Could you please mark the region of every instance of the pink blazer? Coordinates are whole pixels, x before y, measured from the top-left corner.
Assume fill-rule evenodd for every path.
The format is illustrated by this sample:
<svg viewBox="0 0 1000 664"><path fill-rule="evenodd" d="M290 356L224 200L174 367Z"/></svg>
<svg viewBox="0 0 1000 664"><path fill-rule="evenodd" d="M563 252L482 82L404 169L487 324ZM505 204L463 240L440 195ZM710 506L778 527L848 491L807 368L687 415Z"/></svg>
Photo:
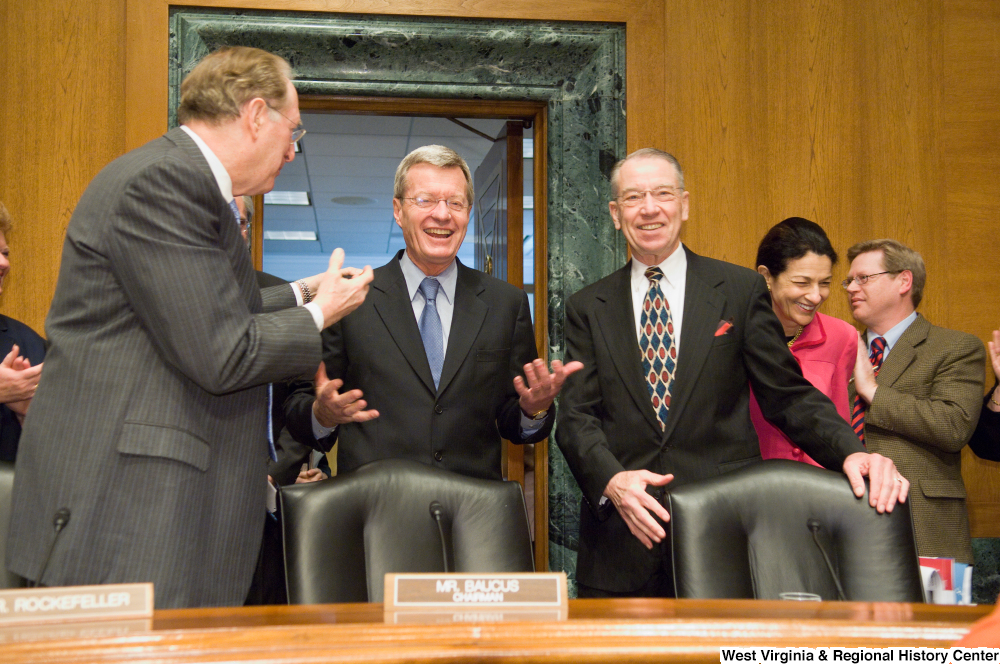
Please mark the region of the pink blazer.
<svg viewBox="0 0 1000 664"><path fill-rule="evenodd" d="M850 423L851 405L848 399L848 383L852 375L857 351L858 333L849 323L818 312L812 322L804 328L802 333L790 350L799 363L804 376L819 390L831 399L840 415ZM765 419L751 390L750 405L751 418L759 439L761 454L764 459L783 458L819 465L799 448L776 427Z"/></svg>

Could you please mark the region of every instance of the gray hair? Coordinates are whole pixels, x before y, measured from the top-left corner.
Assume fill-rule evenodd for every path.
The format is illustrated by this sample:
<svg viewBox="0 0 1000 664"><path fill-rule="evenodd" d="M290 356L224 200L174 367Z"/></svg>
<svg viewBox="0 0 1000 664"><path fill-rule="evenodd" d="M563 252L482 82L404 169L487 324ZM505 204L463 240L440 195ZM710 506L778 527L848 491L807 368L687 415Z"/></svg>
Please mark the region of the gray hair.
<svg viewBox="0 0 1000 664"><path fill-rule="evenodd" d="M287 84L294 76L288 62L280 57L257 48L245 47L224 47L206 56L181 83L181 98L177 112L178 123L183 124L191 120L198 120L217 125L226 120L238 118L245 103L255 98L262 98L277 109L283 108L287 101Z"/></svg>
<svg viewBox="0 0 1000 664"><path fill-rule="evenodd" d="M639 158L658 158L666 161L673 166L677 174L678 185L680 189L684 189L684 177L682 169L677 159L669 153L655 148L642 148L631 153L623 159L618 161L611 170L609 178L611 186L613 199L617 199L619 194L619 178L620 170L627 161Z"/></svg>
<svg viewBox="0 0 1000 664"><path fill-rule="evenodd" d="M428 145L413 150L402 160L396 171L394 185L394 198L402 200L406 195L408 184L407 180L410 169L417 164L424 163L441 168L460 168L466 180L466 202L471 205L474 201L474 196L471 172L465 160L456 152L450 148L439 145Z"/></svg>

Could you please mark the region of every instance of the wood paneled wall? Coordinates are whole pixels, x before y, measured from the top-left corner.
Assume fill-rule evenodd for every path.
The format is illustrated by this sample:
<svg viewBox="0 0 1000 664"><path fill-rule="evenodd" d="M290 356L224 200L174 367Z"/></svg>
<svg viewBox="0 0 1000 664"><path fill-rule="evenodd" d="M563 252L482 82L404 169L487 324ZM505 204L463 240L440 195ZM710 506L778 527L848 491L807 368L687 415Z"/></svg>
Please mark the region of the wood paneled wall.
<svg viewBox="0 0 1000 664"><path fill-rule="evenodd" d="M932 28L931 3L915 0L867 5L861 13L854 2L772 3L736 0L723 3L670 3L667 24L676 25L667 54L668 86L668 140L685 166L693 207L685 238L695 250L751 267L759 240L770 226L789 216L804 216L824 226L841 255L856 240L892 236L923 251L932 275L938 270L940 245L934 241L944 212L936 144L941 51L939 37ZM837 286L825 307L827 313L851 320L844 291ZM929 292L925 312L932 320L943 321L939 282L931 281L936 290ZM838 282L847 269L846 255L834 271Z"/></svg>
<svg viewBox="0 0 1000 664"><path fill-rule="evenodd" d="M652 145L671 150L685 167L693 208L684 239L697 252L750 266L763 231L787 215L806 216L825 226L841 254L856 240L893 235L924 253L930 276L922 312L935 323L972 332L984 339L1000 322L996 231L1000 208L1000 75L1000 5L993 0L902 0L892 3L822 0L812 3L757 2L753 0L648 0L644 3L594 0L541 4L532 0L430 0L389 3L379 0L183 0L173 3L268 9L624 22L628 30L628 149ZM50 0L6 0L0 11L0 137L0 195L19 223L11 239L15 267L1 302L4 311L40 329L55 283L62 237L73 206L89 179L107 162L165 129L167 0L83 0L73 3ZM966 463L975 536L1000 536L1000 483L997 465L969 458ZM826 306L827 313L849 319L847 304L838 288Z"/></svg>
<svg viewBox="0 0 1000 664"><path fill-rule="evenodd" d="M940 289L934 292L944 301L947 325L973 333L987 341L992 330L1000 328L1000 4L992 0L948 0L942 7L942 68L940 156L940 186L945 199L945 215L929 222L939 227L940 257ZM963 454L963 473L969 493L970 524L974 536L1000 536L1000 463L983 461L967 450ZM992 370L987 370L987 388L992 387Z"/></svg>
<svg viewBox="0 0 1000 664"><path fill-rule="evenodd" d="M44 319L54 292L65 230L75 205L88 183L109 161L124 152L123 107L125 5L123 1L3 0L0 4L0 196L15 221L9 240L12 270L4 282L0 312L23 321L43 335Z"/></svg>

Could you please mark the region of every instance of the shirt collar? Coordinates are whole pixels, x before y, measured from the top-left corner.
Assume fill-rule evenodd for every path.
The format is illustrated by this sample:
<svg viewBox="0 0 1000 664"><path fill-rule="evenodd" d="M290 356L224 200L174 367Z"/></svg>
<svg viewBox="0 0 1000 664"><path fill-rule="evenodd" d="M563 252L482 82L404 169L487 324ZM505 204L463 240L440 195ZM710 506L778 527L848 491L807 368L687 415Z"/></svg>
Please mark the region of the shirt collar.
<svg viewBox="0 0 1000 664"><path fill-rule="evenodd" d="M685 251L682 243L679 243L674 252L658 265L664 274L664 278L671 287L676 288L681 283L682 279L686 273L686 268L687 264ZM645 272L650 266L646 265L634 257L632 259L632 275L633 279L640 277L645 278Z"/></svg>
<svg viewBox="0 0 1000 664"><path fill-rule="evenodd" d="M215 178L221 194L228 203L234 200L232 192L232 181L230 176L222 163L201 137L185 125L181 125L181 129L183 130L190 136L204 156Z"/></svg>
<svg viewBox="0 0 1000 664"><path fill-rule="evenodd" d="M869 333L866 340L870 352L871 343L877 336L881 336L885 340L887 349L891 350L906 330L917 318L917 313L915 311L894 326L883 335L876 335Z"/></svg>
<svg viewBox="0 0 1000 664"><path fill-rule="evenodd" d="M399 262L407 287L409 297L412 302L415 297L421 283L427 276L420 268L415 265L404 250ZM442 291L448 303L454 303L454 298L457 285L457 257L449 265L441 274L434 276L440 283L439 297Z"/></svg>

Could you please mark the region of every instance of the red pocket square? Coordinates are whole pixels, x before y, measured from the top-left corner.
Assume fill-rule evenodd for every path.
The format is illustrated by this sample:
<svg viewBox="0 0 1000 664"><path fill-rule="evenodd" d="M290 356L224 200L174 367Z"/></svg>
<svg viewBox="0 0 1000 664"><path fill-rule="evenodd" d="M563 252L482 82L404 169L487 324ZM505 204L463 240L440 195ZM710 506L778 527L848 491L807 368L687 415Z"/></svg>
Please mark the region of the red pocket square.
<svg viewBox="0 0 1000 664"><path fill-rule="evenodd" d="M720 320L718 327L714 335L715 337L722 336L728 334L729 330L733 328L733 323L732 319L728 320Z"/></svg>

